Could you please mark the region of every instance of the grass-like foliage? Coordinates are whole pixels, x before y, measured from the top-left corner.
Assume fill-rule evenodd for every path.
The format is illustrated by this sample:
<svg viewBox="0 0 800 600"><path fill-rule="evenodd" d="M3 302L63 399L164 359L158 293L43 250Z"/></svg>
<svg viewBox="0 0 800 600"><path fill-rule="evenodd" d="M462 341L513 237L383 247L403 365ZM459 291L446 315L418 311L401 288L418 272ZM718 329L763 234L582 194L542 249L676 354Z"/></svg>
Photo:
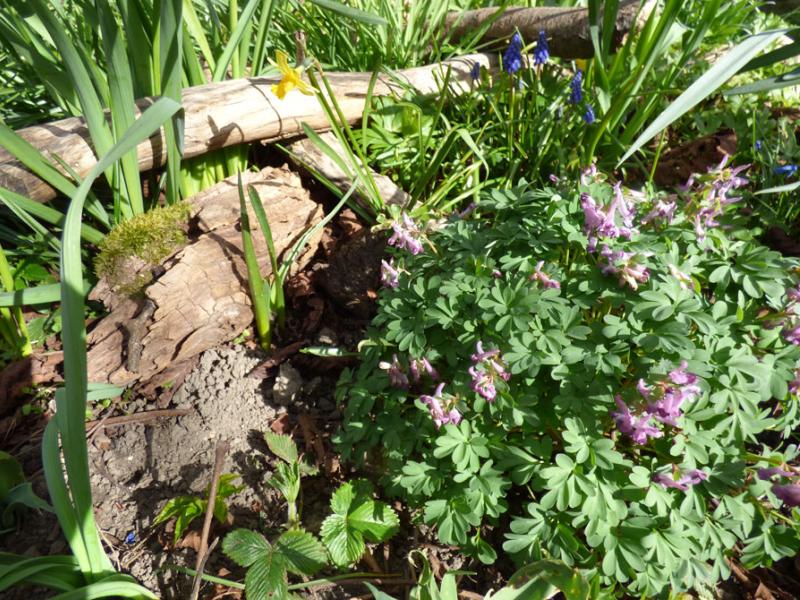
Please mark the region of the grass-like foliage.
<svg viewBox="0 0 800 600"><path fill-rule="evenodd" d="M790 434L800 423L798 392L797 262L762 247L735 208L734 189L744 183L741 169L725 166L696 178L679 194L640 193L610 185L594 172L544 190L522 185L483 194L470 214L452 217L437 231L425 233L408 220L394 224L396 257L384 266L385 290L357 371L345 373L338 391L347 408L338 446L348 460L382 462L388 488L420 511L426 523L435 525L442 543L457 544L487 563L497 559L489 537L522 564L549 557L580 567L586 576L621 593L650 596L728 577L728 556L737 555L746 566L767 565L800 549L798 470L788 465L798 455Z"/></svg>
<svg viewBox="0 0 800 600"><path fill-rule="evenodd" d="M185 244L186 240L185 225L191 208L185 203L177 203L169 206L155 208L132 218L117 225L103 240L99 246L99 252L95 260L95 270L98 277L107 277L112 286L119 289L122 294L134 295L150 282L153 276L148 272L132 272L133 260L137 260L151 267L158 265L161 260Z"/></svg>

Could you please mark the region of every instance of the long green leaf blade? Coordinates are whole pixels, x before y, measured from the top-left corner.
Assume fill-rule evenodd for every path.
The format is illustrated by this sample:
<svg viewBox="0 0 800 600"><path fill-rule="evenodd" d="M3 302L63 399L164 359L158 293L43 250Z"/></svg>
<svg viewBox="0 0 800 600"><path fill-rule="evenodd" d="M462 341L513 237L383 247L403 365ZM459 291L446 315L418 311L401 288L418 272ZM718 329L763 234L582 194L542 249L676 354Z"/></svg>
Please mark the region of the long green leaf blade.
<svg viewBox="0 0 800 600"><path fill-rule="evenodd" d="M735 74L751 59L786 32L783 30L765 32L749 37L720 58L707 72L696 81L647 127L618 162L619 166L659 132L674 122L715 91L726 81Z"/></svg>

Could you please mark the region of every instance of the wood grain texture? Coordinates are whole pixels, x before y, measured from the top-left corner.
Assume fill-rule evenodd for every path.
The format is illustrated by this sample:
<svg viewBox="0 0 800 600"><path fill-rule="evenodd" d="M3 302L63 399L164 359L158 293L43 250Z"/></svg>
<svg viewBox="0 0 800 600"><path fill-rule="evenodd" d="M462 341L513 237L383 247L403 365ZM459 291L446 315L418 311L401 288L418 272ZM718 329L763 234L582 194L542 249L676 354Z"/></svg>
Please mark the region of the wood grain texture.
<svg viewBox="0 0 800 600"><path fill-rule="evenodd" d="M481 39L485 41L509 38L515 31L519 31L526 43L534 42L538 37L540 31L544 31L547 36L550 55L568 59L589 58L595 56L590 36L588 8L541 7L533 8L511 7L507 8L495 22L491 24ZM445 19L445 33L455 41L473 32L494 16L499 7L492 7L467 11L449 13ZM611 42L615 51L618 48L625 36L635 25L640 5L644 4L638 21L650 14L654 7L654 2L648 1L643 3L638 0L624 0L620 5Z"/></svg>
<svg viewBox="0 0 800 600"><path fill-rule="evenodd" d="M190 243L162 263L166 271L145 290L146 297L156 304L156 310L146 325L138 371L133 373L126 370L124 326L138 310L138 302L128 299L110 301L108 290L96 288L90 297L103 300L112 310L88 334L88 381L125 385L146 380L170 366L235 338L250 325L253 319L239 224L239 199L236 178L229 178L191 199L193 228L197 231ZM293 245L303 232L321 220L323 212L301 185L299 176L285 168L279 169L268 167L258 173L244 173L244 183L253 185L261 197L272 230L276 251L281 254ZM257 227L257 219L252 215L253 237L262 274L270 273L269 257L264 239ZM304 266L316 250L321 234L314 237L296 262L295 269Z"/></svg>
<svg viewBox="0 0 800 600"><path fill-rule="evenodd" d="M261 140L274 141L301 135L303 121L319 132L329 129L328 121L317 98L293 91L280 101L269 88L278 80L260 77L214 83L185 89L182 95L185 123L184 158L202 155L216 149ZM449 70L449 87L456 94L470 89L470 70L476 61L486 68L495 69L499 66L497 56L488 54L470 54L431 65L379 75L373 95L386 95L410 86L425 94L438 92ZM80 118L68 118L51 123L26 128L16 132L47 156L58 156L82 177L97 163L84 121ZM23 167L7 150L0 148L0 186L37 201L48 201L56 196L55 190ZM344 114L349 121L356 122L362 118L371 73L328 73L327 77ZM163 165L166 159L163 134L160 132L138 146L139 169L143 171ZM153 98L137 101L140 112L153 103Z"/></svg>

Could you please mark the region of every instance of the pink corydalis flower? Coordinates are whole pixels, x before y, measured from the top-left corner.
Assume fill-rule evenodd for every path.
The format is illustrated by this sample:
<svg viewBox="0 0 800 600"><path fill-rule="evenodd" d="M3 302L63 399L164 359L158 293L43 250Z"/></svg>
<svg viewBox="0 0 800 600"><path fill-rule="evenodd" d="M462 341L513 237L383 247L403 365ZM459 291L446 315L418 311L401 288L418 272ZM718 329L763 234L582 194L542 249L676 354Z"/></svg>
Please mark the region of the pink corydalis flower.
<svg viewBox="0 0 800 600"><path fill-rule="evenodd" d="M423 373L427 374L431 379L435 381L439 380L439 374L432 366L426 357L421 358L423 359L411 359L409 362L409 370L414 381L415 382L419 382Z"/></svg>
<svg viewBox="0 0 800 600"><path fill-rule="evenodd" d="M382 259L381 264L381 282L384 287L394 289L398 287L399 283L399 271L394 268L394 259L392 259L388 262Z"/></svg>
<svg viewBox="0 0 800 600"><path fill-rule="evenodd" d="M660 438L664 433L650 423L651 416L647 411L639 415L634 415L619 395L616 395L615 400L618 410L611 413L612 417L615 421L617 428L621 433L630 437L632 441L638 445L643 445L647 443L649 438Z"/></svg>
<svg viewBox="0 0 800 600"><path fill-rule="evenodd" d="M630 239L634 231L632 227L632 209L627 203L621 193L617 194L615 186L615 197L607 207L600 207L595 199L587 193L581 193L581 206L584 213L584 233L587 237L587 251L594 252L599 238L621 238ZM621 226L616 224L616 215L618 211L621 215L623 223Z"/></svg>
<svg viewBox="0 0 800 600"><path fill-rule="evenodd" d="M482 397L489 402L495 402L497 394L496 383L497 378L507 382L510 379L510 375L505 369L500 360L500 352L498 349L484 350L482 342L478 341L476 344L476 350L471 357L473 365L467 370L472 379L471 384L471 388Z"/></svg>
<svg viewBox="0 0 800 600"><path fill-rule="evenodd" d="M407 213L403 212L401 216L401 222L396 221L392 224L393 234L388 240L387 243L401 249L408 250L411 254L416 255L423 252L424 248L420 240L421 233L418 227Z"/></svg>
<svg viewBox="0 0 800 600"><path fill-rule="evenodd" d="M542 284L543 288L560 289L560 283L541 270L544 264L544 261L539 261L535 268L535 272L530 277L530 281L537 281Z"/></svg>
<svg viewBox="0 0 800 600"><path fill-rule="evenodd" d="M688 291L693 289L693 281L690 276L685 273L681 271L673 264L669 264L668 266L670 273L678 282L681 288Z"/></svg>
<svg viewBox="0 0 800 600"><path fill-rule="evenodd" d="M428 407L432 421L438 430L442 425L449 424L457 425L461 422L462 417L458 410L453 406L446 409L447 404L442 395L445 384L441 382L437 387L433 395L426 395L420 396L420 401Z"/></svg>
<svg viewBox="0 0 800 600"><path fill-rule="evenodd" d="M800 345L800 324L786 325L782 331L783 338L791 344L796 345Z"/></svg>
<svg viewBox="0 0 800 600"><path fill-rule="evenodd" d="M393 354L393 358L391 363L383 361L379 362L379 368L386 370L391 385L396 388L403 389L407 389L409 385L409 380L405 373L403 372L402 367L396 354Z"/></svg>
<svg viewBox="0 0 800 600"><path fill-rule="evenodd" d="M759 479L764 480L769 480L773 477L778 476L786 478L794 476L794 473L778 467L773 467L771 468L764 468L758 469L757 474Z"/></svg>
<svg viewBox="0 0 800 600"><path fill-rule="evenodd" d="M800 484L794 483L793 484L781 485L773 485L772 490L773 494L777 497L788 507L796 507L800 506Z"/></svg>
<svg viewBox="0 0 800 600"><path fill-rule="evenodd" d="M789 390L790 394L797 395L800 391L800 369L796 369L793 380L790 381L789 386Z"/></svg>
<svg viewBox="0 0 800 600"><path fill-rule="evenodd" d="M659 223L670 224L674 218L675 212L677 208L677 203L673 200L667 201L663 199L659 199L651 209L640 222L644 225L651 223Z"/></svg>
<svg viewBox="0 0 800 600"><path fill-rule="evenodd" d="M678 489L682 491L687 491L689 487L700 483L708 479L708 474L702 470L694 469L689 471L677 480L673 477L667 474L657 474L653 476L652 480L666 488L671 488Z"/></svg>
<svg viewBox="0 0 800 600"><path fill-rule="evenodd" d="M601 268L601 272L605 275L616 275L621 285L627 284L632 290L637 290L640 283L646 283L649 279L649 271L644 265L639 262L640 258L639 254L623 251L613 251L605 244L600 256L606 261L597 263Z"/></svg>
<svg viewBox="0 0 800 600"><path fill-rule="evenodd" d="M655 390L647 399L649 403L647 410L658 422L674 427L678 427L677 419L683 416L682 406L685 402L694 400L701 392L701 388L697 384L698 376L687 371L688 365L687 361L682 361L678 368L674 369L668 373L666 381L662 381L657 384Z"/></svg>

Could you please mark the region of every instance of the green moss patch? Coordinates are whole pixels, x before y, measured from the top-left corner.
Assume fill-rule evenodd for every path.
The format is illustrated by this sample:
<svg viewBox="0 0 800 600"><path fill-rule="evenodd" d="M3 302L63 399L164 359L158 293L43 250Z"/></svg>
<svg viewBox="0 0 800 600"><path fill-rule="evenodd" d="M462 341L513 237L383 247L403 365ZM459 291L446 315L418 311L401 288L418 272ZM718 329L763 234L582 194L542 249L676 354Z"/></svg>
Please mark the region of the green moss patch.
<svg viewBox="0 0 800 600"><path fill-rule="evenodd" d="M186 234L184 228L191 208L187 203L183 202L167 207L159 207L137 216L116 226L106 237L100 245L100 251L95 260L95 271L99 279L105 276L113 289L125 295L134 296L140 293L152 280L151 268L157 265L166 257L186 243Z"/></svg>

